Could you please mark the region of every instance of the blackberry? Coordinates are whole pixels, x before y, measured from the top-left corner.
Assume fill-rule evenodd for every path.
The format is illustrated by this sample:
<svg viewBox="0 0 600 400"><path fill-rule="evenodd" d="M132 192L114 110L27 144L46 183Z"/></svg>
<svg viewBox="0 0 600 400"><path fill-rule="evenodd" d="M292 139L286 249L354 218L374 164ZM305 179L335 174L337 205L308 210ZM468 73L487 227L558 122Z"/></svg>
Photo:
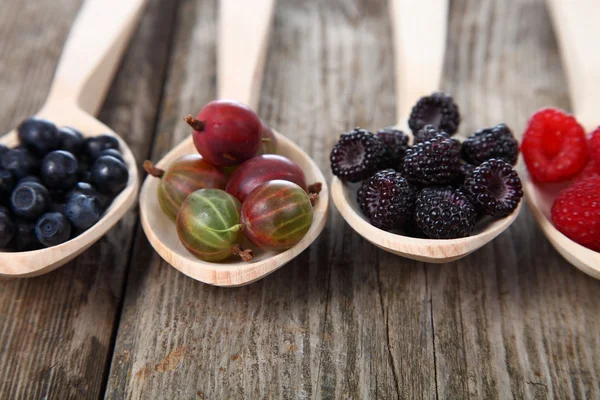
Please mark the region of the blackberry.
<svg viewBox="0 0 600 400"><path fill-rule="evenodd" d="M470 235L474 229L477 215L477 211L466 195L459 190L456 190L451 187L431 187L423 189L418 195L416 201L414 218L418 226L428 237L436 239L451 239L465 237Z"/></svg>
<svg viewBox="0 0 600 400"><path fill-rule="evenodd" d="M425 186L438 185L443 185L451 182L456 179L459 173L460 163L460 142L443 134L438 134L436 137L428 141L417 144L408 149L404 161L404 175L411 183L418 184Z"/></svg>
<svg viewBox="0 0 600 400"><path fill-rule="evenodd" d="M431 125L437 129L446 132L450 135L456 134L460 120L460 116L458 107L451 96L445 93L438 92L421 98L415 105L412 110L409 120L409 126L415 135L420 130L427 125Z"/></svg>
<svg viewBox="0 0 600 400"><path fill-rule="evenodd" d="M445 132L441 132L436 128L432 125L426 125L418 131L414 136L413 144L421 143L429 140L435 137L439 134L444 134L450 136Z"/></svg>
<svg viewBox="0 0 600 400"><path fill-rule="evenodd" d="M482 208L485 214L497 217L503 217L513 212L517 207L523 195L522 187L520 179L517 173L510 164L502 160L493 159L485 162L476 168L472 172L465 181L464 188L469 196L478 206Z"/></svg>
<svg viewBox="0 0 600 400"><path fill-rule="evenodd" d="M385 230L400 229L406 221L410 219L413 211L416 194L414 187L408 183L404 177L399 173L391 169L386 169L377 173L363 183L357 194L357 200L360 207L363 212L369 219L371 224L376 227Z"/></svg>
<svg viewBox="0 0 600 400"><path fill-rule="evenodd" d="M377 131L376 136L380 138L386 145L386 151L383 157L380 167L382 169L393 168L397 170L402 166L404 157L408 146L408 136L402 131L391 127L387 127Z"/></svg>
<svg viewBox="0 0 600 400"><path fill-rule="evenodd" d="M498 124L491 128L483 129L476 132L463 142L462 151L463 158L469 163L478 165L490 159L501 159L514 166L518 160L519 147L518 143L509 127L504 124Z"/></svg>
<svg viewBox="0 0 600 400"><path fill-rule="evenodd" d="M386 151L386 146L381 139L374 135L369 131L361 128L357 128L352 131L341 135L339 140L332 150L330 157L332 173L343 181L357 182L368 178L378 170Z"/></svg>

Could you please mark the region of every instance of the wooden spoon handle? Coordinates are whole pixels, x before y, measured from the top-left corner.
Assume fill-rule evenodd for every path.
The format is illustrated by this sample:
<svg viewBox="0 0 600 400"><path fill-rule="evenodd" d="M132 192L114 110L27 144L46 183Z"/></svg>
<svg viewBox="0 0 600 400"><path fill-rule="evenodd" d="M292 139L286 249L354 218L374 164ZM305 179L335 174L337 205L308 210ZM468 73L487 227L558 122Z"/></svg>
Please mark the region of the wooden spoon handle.
<svg viewBox="0 0 600 400"><path fill-rule="evenodd" d="M95 115L102 103L119 61L133 31L146 0L87 0L79 13L66 43L55 75L48 102L59 104L70 103L78 105L83 110Z"/></svg>
<svg viewBox="0 0 600 400"><path fill-rule="evenodd" d="M590 130L600 125L600 101L599 97L600 89L600 54L599 50L600 38L598 31L598 22L600 18L600 0L547 0L555 31L557 35L563 61L566 71L574 112L581 124Z"/></svg>
<svg viewBox="0 0 600 400"><path fill-rule="evenodd" d="M272 18L275 4L275 0L254 0L250 1L230 0L220 0L220 16L218 51L218 97L240 101L256 109L258 105L265 60L267 52Z"/></svg>
<svg viewBox="0 0 600 400"><path fill-rule="evenodd" d="M446 45L448 10L448 0L390 0L394 45L396 91L397 97L397 116L400 125L406 125L406 121L415 102L421 97L439 89Z"/></svg>

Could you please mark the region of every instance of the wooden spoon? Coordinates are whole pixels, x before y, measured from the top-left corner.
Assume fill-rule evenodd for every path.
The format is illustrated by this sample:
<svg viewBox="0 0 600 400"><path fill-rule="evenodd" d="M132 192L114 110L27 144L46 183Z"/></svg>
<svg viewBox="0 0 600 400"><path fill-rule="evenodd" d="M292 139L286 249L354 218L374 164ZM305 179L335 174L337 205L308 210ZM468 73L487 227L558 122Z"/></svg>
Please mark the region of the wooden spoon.
<svg viewBox="0 0 600 400"><path fill-rule="evenodd" d="M563 62L566 70L574 112L578 120L588 132L600 125L600 104L597 97L600 92L600 58L597 53L598 45L597 22L600 15L600 3L596 0L579 0L575 2L560 0L548 0L548 5L563 57ZM555 249L569 262L590 276L600 279L600 253L594 251L578 244L571 240L556 229L551 222L550 212L553 201L564 185L539 185L525 176L523 180L528 204L538 224Z"/></svg>
<svg viewBox="0 0 600 400"><path fill-rule="evenodd" d="M410 135L407 123L412 107L420 97L430 94L439 89L446 45L448 6L448 0L390 0L393 23L395 64L396 68L397 115L400 121L398 127ZM384 231L371 225L361 212L356 200L357 185L346 185L334 176L332 183L332 196L334 203L344 218L353 229L373 244L389 252L412 259L434 263L445 263L459 259L480 248L508 228L517 217L522 204L510 215L504 218L495 220L482 220L477 225L474 233L470 237L449 240L412 238Z"/></svg>
<svg viewBox="0 0 600 400"><path fill-rule="evenodd" d="M205 262L196 258L184 248L177 235L174 222L164 214L158 203L157 194L159 180L152 177L146 178L140 194L140 207L142 226L150 242L159 255L175 268L194 279L217 286L242 286L260 279L276 270L294 258L309 246L323 230L327 219L329 195L324 176L314 161L298 146L281 134L275 132L277 140L277 153L296 161L304 172L308 183L321 182L323 186L314 210L313 220L310 229L300 242L290 249L279 253L271 252L257 252L250 263L233 258L222 263ZM221 0L218 60L218 93L220 98L234 99L257 108L275 0L257 0L251 1ZM165 170L175 160L184 155L198 153L190 137L175 147L156 165ZM181 117L188 111L184 110Z"/></svg>
<svg viewBox="0 0 600 400"><path fill-rule="evenodd" d="M146 0L88 0L81 9L64 49L46 103L36 115L51 120L59 126L71 126L79 130L86 136L109 134L115 136L119 141L122 154L129 168L129 179L126 187L113 201L99 222L77 237L57 246L33 251L21 252L0 252L0 277L27 277L41 275L56 269L74 258L89 247L106 233L134 204L138 189L138 174L135 160L128 146L119 136L93 117L99 110L121 56L132 33ZM11 147L19 144L16 132L14 130L0 138L0 143Z"/></svg>

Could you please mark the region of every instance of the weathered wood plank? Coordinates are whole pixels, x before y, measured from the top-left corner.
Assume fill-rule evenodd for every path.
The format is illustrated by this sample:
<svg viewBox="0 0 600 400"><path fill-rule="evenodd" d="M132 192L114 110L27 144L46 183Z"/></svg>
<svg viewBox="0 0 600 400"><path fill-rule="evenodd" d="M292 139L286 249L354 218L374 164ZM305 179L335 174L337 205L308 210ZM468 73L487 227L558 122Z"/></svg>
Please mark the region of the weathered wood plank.
<svg viewBox="0 0 600 400"><path fill-rule="evenodd" d="M414 397L434 398L433 349L425 271L420 264L402 261L376 249L356 235L335 213L328 227L312 248L271 276L246 288L228 289L210 287L184 277L152 253L144 237L136 241L132 268L106 398L375 398ZM329 176L328 154L339 134L355 125L382 126L393 122L394 103L390 33L386 1L315 1L279 0L259 111L263 118L306 149ZM214 96L214 66L216 1L210 0L186 1L179 14L174 61L171 68L153 157L157 159L190 132L180 117L197 109Z"/></svg>
<svg viewBox="0 0 600 400"><path fill-rule="evenodd" d="M600 305L592 301L600 292L600 283L573 268L555 252L536 226L528 210L524 212L510 229L495 241L466 259L448 265L427 267L433 305L438 390L440 398L598 398L600 374L599 324L595 316L600 314ZM449 43L443 87L455 94L465 118L460 133L468 135L478 128L506 121L520 135L529 116L540 107L553 105L569 109L568 96L558 51L544 2L537 0L486 1L456 0L452 3Z"/></svg>
<svg viewBox="0 0 600 400"><path fill-rule="evenodd" d="M69 399L98 398L103 391L112 350L112 342L122 299L124 282L137 213L132 211L108 235L75 261L51 274L33 279L0 281L0 399ZM23 2L16 0L3 0L0 19L0 87L3 95L0 99L0 130L7 131L18 124L21 119L35 112L44 100L65 39L81 2L77 0L48 1L42 0ZM151 0L101 114L101 119L128 141L136 157L143 160L149 152L168 54L169 36L176 3Z"/></svg>

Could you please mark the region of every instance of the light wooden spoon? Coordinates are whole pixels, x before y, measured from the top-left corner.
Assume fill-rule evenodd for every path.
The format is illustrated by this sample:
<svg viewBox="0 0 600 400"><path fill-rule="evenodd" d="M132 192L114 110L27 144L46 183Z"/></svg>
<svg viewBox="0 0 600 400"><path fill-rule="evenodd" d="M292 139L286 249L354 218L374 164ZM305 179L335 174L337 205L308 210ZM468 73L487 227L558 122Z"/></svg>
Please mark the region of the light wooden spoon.
<svg viewBox="0 0 600 400"><path fill-rule="evenodd" d="M448 6L448 0L390 0L391 12L393 23L395 64L396 68L395 78L396 82L398 127L410 136L407 123L412 107L420 97L430 94L439 89L446 45ZM510 215L504 218L494 220L484 219L477 224L475 231L470 237L446 240L422 239L404 236L384 231L371 225L361 212L356 200L357 185L346 185L334 176L332 183L332 198L338 210L352 228L371 243L391 253L416 260L434 263L445 263L459 259L482 247L509 227L519 214L521 205Z"/></svg>
<svg viewBox="0 0 600 400"><path fill-rule="evenodd" d="M294 258L309 246L323 230L327 219L329 195L324 176L314 161L298 146L281 134L275 132L277 140L277 153L296 161L304 172L308 183L321 182L323 186L314 210L312 225L307 233L300 242L290 249L279 253L271 252L256 252L253 260L248 263L232 258L222 263L212 263L199 260L184 248L177 235L174 222L169 219L160 208L157 197L158 179L151 177L146 178L140 194L140 207L142 226L151 244L161 257L178 270L195 279L210 284L220 286L242 286L260 279L273 272ZM220 98L234 99L257 108L275 0L257 0L251 1L221 0L218 60L218 92ZM156 165L165 170L175 160L184 155L197 153L190 137L175 147ZM183 110L182 116L189 110Z"/></svg>
<svg viewBox="0 0 600 400"><path fill-rule="evenodd" d="M548 0L548 4L561 50L566 70L574 113L579 121L589 132L600 125L600 103L597 98L600 91L600 58L597 53L598 47L597 23L600 16L600 3L596 0L579 0L570 2L562 0ZM600 254L576 243L557 230L551 222L550 213L553 201L564 185L540 185L525 177L523 180L528 204L538 224L555 249L569 262L590 276L600 279Z"/></svg>
<svg viewBox="0 0 600 400"><path fill-rule="evenodd" d="M46 103L36 115L51 120L59 126L71 126L79 130L86 136L109 134L115 136L119 141L121 151L129 169L129 178L126 188L116 197L99 222L77 237L57 246L28 252L0 252L0 277L29 277L44 274L61 266L76 257L104 235L134 204L138 189L138 174L135 160L128 146L119 136L93 117L99 110L121 56L131 35L146 0L88 0L81 9L64 49ZM0 138L0 143L12 147L19 143L15 130Z"/></svg>

